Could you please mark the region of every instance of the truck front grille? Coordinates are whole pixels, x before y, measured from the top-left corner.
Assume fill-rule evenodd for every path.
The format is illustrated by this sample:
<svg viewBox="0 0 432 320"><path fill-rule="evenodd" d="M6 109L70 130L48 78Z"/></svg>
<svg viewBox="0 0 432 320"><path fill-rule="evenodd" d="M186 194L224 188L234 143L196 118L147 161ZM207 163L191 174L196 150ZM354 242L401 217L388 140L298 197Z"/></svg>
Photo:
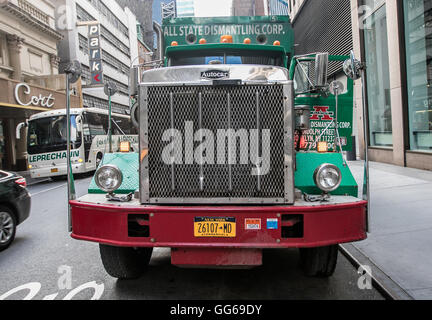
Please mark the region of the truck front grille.
<svg viewBox="0 0 432 320"><path fill-rule="evenodd" d="M148 137L148 167L142 166L141 179L148 179L148 202L181 203L223 202L230 203L270 202L283 203L286 195L285 178L285 98L283 85L204 86L189 86L151 86L147 88L145 100L147 107L141 115L147 118L140 134ZM181 135L181 155L175 155L176 164L167 164L162 155L172 140L164 139L164 134L173 133L173 127ZM207 144L209 152L202 154L212 160L200 165L203 159L200 152L196 152L201 143L195 140L191 145L191 132L197 137L201 128L214 135L213 145ZM259 156L270 154L270 167L266 175L253 175L252 170L257 168L250 158L255 159L256 149L251 147L251 143L259 146ZM247 132L248 143L245 139L236 138L235 149L227 137L223 154L220 149L221 143L218 139L218 130L225 132L230 129L244 138ZM263 144L263 130L270 133L270 143ZM245 153L249 156L249 161L245 163ZM251 133L257 130L259 138ZM228 161L230 154L232 161Z"/></svg>

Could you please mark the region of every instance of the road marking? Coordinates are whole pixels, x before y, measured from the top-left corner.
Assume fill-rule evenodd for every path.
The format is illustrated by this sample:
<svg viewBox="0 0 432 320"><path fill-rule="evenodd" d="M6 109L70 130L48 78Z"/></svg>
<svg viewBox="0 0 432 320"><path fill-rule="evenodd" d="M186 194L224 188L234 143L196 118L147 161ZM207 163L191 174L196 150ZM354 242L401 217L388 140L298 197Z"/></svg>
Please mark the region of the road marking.
<svg viewBox="0 0 432 320"><path fill-rule="evenodd" d="M63 187L68 185L66 184L62 184L64 185L61 185L48 189L38 192L34 194L30 194L31 197L37 196L37 195L51 191L62 188Z"/></svg>
<svg viewBox="0 0 432 320"><path fill-rule="evenodd" d="M48 189L32 194L29 195L32 197L48 192L59 189L63 187L67 187L67 183L64 183L64 184ZM77 182L76 184L78 184Z"/></svg>

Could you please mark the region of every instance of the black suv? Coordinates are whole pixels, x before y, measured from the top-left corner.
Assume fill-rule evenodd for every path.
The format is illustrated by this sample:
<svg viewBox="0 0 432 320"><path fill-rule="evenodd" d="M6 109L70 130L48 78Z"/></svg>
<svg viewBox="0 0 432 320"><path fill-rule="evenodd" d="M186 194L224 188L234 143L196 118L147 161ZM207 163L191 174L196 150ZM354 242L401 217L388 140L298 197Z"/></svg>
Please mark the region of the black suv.
<svg viewBox="0 0 432 320"><path fill-rule="evenodd" d="M26 180L22 177L16 174L3 171L0 171L0 251L2 251L9 247L14 240L17 226L29 217L31 205L31 198L26 188Z"/></svg>

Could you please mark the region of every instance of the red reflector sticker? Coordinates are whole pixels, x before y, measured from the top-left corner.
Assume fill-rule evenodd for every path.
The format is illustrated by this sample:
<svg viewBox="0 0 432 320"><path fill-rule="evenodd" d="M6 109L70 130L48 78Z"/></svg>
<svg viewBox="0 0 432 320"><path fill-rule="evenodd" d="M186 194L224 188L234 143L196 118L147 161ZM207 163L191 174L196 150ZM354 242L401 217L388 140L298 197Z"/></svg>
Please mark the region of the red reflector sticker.
<svg viewBox="0 0 432 320"><path fill-rule="evenodd" d="M245 226L246 230L261 230L261 219L245 219Z"/></svg>

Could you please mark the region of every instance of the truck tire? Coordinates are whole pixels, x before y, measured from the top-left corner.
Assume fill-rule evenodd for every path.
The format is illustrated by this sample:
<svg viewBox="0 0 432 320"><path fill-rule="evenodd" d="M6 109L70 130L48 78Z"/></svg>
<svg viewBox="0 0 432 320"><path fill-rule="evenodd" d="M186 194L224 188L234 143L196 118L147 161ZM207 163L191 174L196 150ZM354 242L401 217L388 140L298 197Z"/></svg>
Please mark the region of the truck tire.
<svg viewBox="0 0 432 320"><path fill-rule="evenodd" d="M96 167L96 171L98 169L103 159L103 155L102 153L98 153L96 157L95 163Z"/></svg>
<svg viewBox="0 0 432 320"><path fill-rule="evenodd" d="M137 279L144 273L150 261L153 249L154 248L138 248L116 247L100 244L100 253L102 262L107 273L111 276L115 278L127 280L128 279Z"/></svg>
<svg viewBox="0 0 432 320"><path fill-rule="evenodd" d="M332 246L312 248L304 248L300 249L300 260L301 266L306 276L311 277L321 277L323 278L330 277L334 274L336 267L337 263L338 251L338 245L334 245Z"/></svg>

